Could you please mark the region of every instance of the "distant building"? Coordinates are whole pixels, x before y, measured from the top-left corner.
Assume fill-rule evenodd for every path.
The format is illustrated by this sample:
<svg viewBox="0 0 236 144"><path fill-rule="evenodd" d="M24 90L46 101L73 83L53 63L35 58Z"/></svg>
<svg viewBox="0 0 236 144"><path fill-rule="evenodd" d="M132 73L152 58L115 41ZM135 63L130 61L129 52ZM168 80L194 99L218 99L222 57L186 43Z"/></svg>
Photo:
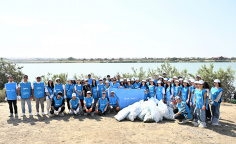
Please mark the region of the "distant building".
<svg viewBox="0 0 236 144"><path fill-rule="evenodd" d="M213 60L227 60L229 58L227 57L220 56L216 57L212 57Z"/></svg>

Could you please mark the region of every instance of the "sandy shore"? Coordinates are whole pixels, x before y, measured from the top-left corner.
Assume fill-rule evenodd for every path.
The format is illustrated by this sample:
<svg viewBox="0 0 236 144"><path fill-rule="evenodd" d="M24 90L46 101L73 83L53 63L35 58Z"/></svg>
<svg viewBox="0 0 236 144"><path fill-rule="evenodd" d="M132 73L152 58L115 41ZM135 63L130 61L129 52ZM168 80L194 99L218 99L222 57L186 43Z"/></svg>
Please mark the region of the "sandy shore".
<svg viewBox="0 0 236 144"><path fill-rule="evenodd" d="M164 120L159 123L146 123L136 120L135 122L125 121L119 122L114 119L112 115L102 117L96 116L93 117L89 116L74 116L67 114L63 117L56 117L50 118L47 116L38 116L29 117L26 106L26 117L20 117L21 111L20 102L18 101L19 118L14 117L10 118L8 116L9 114L8 103L0 103L0 118L1 116L0 125L0 143L73 143L125 143L215 143L236 143L236 105L234 104L223 103L221 106L220 126L212 126L208 124L206 129L195 127L190 123L185 124L181 124L171 121ZM33 114L35 114L35 102L32 102Z"/></svg>

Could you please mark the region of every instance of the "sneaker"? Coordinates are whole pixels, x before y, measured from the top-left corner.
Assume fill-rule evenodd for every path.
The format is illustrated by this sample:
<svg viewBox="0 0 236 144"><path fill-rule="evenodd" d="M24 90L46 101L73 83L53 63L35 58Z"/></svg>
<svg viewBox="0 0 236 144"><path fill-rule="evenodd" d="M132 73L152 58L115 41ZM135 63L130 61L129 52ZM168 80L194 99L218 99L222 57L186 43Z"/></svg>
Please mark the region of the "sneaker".
<svg viewBox="0 0 236 144"><path fill-rule="evenodd" d="M201 128L205 128L206 126L204 124L200 123L198 127Z"/></svg>
<svg viewBox="0 0 236 144"><path fill-rule="evenodd" d="M186 123L190 121L190 119L186 119L181 122Z"/></svg>
<svg viewBox="0 0 236 144"><path fill-rule="evenodd" d="M31 116L33 116L33 114L31 113L28 114Z"/></svg>
<svg viewBox="0 0 236 144"><path fill-rule="evenodd" d="M50 113L49 114L48 113L49 117L53 117L54 115Z"/></svg>
<svg viewBox="0 0 236 144"><path fill-rule="evenodd" d="M22 113L21 117L24 117L25 115L25 113Z"/></svg>
<svg viewBox="0 0 236 144"><path fill-rule="evenodd" d="M10 113L9 117L12 117L13 115L14 114Z"/></svg>
<svg viewBox="0 0 236 144"><path fill-rule="evenodd" d="M191 123L195 126L193 127L197 127L198 125L198 123L194 122Z"/></svg>
<svg viewBox="0 0 236 144"><path fill-rule="evenodd" d="M209 124L213 123L211 122L213 121L208 121Z"/></svg>
<svg viewBox="0 0 236 144"><path fill-rule="evenodd" d="M212 123L212 126L222 126L218 123Z"/></svg>
<svg viewBox="0 0 236 144"><path fill-rule="evenodd" d="M18 114L16 112L15 117L18 117Z"/></svg>
<svg viewBox="0 0 236 144"><path fill-rule="evenodd" d="M87 116L87 113L84 113L84 116Z"/></svg>
<svg viewBox="0 0 236 144"><path fill-rule="evenodd" d="M45 116L45 113L43 112L42 111L42 115Z"/></svg>
<svg viewBox="0 0 236 144"><path fill-rule="evenodd" d="M59 113L59 116L64 116L64 115L63 111L62 113Z"/></svg>
<svg viewBox="0 0 236 144"><path fill-rule="evenodd" d="M36 112L35 116L38 116L39 114L40 113Z"/></svg>

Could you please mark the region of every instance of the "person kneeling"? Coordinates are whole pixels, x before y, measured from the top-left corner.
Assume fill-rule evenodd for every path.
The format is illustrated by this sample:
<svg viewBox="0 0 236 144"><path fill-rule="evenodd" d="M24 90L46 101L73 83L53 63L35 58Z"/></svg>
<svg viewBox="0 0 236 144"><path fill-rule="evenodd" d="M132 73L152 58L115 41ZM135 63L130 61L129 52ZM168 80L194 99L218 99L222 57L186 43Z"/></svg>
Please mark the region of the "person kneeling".
<svg viewBox="0 0 236 144"><path fill-rule="evenodd" d="M62 92L58 92L57 97L53 97L51 105L50 117L51 116L55 115L64 116L65 104L64 100L62 96Z"/></svg>
<svg viewBox="0 0 236 144"><path fill-rule="evenodd" d="M90 114L91 112L91 116L94 116L95 107L94 106L94 99L95 98L91 97L91 91L87 91L87 97L84 98L84 108L83 112L84 110L84 115Z"/></svg>
<svg viewBox="0 0 236 144"><path fill-rule="evenodd" d="M178 111L174 116L174 118L179 120L181 122L185 123L189 121L191 117L191 114L189 109L186 103L187 102L182 101L182 100L179 96L175 96L177 97L175 98L177 103L177 106L176 104Z"/></svg>
<svg viewBox="0 0 236 144"><path fill-rule="evenodd" d="M75 114L76 115L80 113L80 109L81 105L79 98L76 97L76 93L73 93L72 96L72 98L69 103L70 105L70 114Z"/></svg>
<svg viewBox="0 0 236 144"><path fill-rule="evenodd" d="M108 108L109 112L114 112L114 111L118 112L119 110L119 104L117 99L118 98L114 96L114 91L111 91L111 94L109 100L109 107Z"/></svg>
<svg viewBox="0 0 236 144"><path fill-rule="evenodd" d="M102 92L102 98L99 98L99 99L97 103L96 108L97 109L96 114L97 112L99 116L106 115L107 111L108 103L108 101L106 97L106 92Z"/></svg>

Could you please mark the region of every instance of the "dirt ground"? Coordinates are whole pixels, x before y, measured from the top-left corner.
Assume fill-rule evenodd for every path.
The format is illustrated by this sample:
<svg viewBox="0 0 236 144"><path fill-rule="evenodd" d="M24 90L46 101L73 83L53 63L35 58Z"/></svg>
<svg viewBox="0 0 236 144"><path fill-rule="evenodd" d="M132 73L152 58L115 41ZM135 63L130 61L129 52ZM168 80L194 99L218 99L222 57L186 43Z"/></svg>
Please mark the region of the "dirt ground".
<svg viewBox="0 0 236 144"><path fill-rule="evenodd" d="M8 103L0 103L0 143L73 143L125 143L215 143L227 143L231 144L236 142L236 105L234 104L223 103L221 106L220 122L221 126L212 126L207 123L207 128L202 128L194 127L190 122L186 124L180 124L173 121L164 120L159 123L144 123L138 120L134 122L126 121L119 122L113 118L114 114L108 116L100 117L96 115L94 117L88 116L75 116L67 114L63 117L56 117L50 118L47 116L34 116L30 118L27 111L27 105L26 108L26 117L20 117L21 113L20 102L18 101L19 118L14 117L10 118L8 116L9 114ZM33 115L35 113L35 102L32 102Z"/></svg>

